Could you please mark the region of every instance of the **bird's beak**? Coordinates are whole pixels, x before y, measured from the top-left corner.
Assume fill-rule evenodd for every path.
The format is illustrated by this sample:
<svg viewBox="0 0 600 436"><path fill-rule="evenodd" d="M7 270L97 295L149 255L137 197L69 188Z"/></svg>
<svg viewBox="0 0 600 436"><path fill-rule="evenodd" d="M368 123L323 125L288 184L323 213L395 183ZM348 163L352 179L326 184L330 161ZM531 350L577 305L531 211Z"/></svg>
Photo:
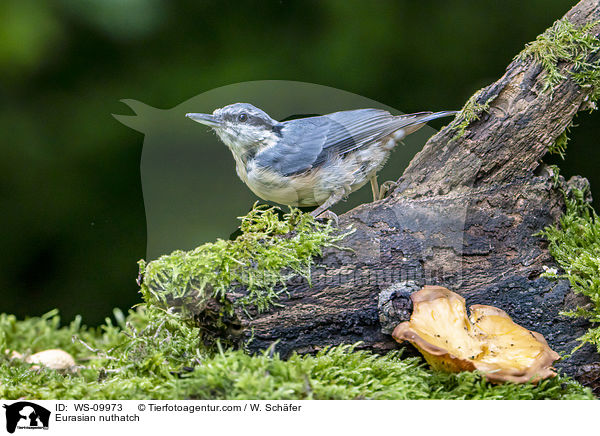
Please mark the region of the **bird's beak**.
<svg viewBox="0 0 600 436"><path fill-rule="evenodd" d="M217 127L221 125L221 123L214 115L199 113L187 113L185 116L199 123L206 125L210 127Z"/></svg>

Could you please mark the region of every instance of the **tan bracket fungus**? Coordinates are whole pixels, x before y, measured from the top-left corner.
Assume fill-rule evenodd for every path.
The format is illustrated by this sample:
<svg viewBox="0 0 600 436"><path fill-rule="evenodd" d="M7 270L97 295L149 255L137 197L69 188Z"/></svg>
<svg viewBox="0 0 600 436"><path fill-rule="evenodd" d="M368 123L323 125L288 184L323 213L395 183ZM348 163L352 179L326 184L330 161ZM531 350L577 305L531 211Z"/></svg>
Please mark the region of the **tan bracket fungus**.
<svg viewBox="0 0 600 436"><path fill-rule="evenodd" d="M557 375L550 366L561 356L550 348L542 335L528 330L517 324L502 310L492 306L474 305L470 307L471 316L467 317L465 301L463 297L445 288L437 286L426 286L412 294L413 312L409 321L399 324L391 334L397 342L409 341L420 351L432 368L448 372L472 371L479 370L492 382L508 382L522 383L530 381L535 382Z"/></svg>

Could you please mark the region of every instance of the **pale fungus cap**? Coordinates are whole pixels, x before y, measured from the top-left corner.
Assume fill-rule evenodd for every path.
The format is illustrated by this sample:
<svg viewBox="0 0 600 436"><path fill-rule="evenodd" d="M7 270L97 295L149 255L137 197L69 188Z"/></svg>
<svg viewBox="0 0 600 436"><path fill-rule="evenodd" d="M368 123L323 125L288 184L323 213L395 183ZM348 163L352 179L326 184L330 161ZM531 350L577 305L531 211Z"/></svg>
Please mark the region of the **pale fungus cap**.
<svg viewBox="0 0 600 436"><path fill-rule="evenodd" d="M397 342L409 341L422 353L426 361L435 369L451 372L480 370L489 381L522 383L530 381L535 382L556 375L551 366L560 356L550 348L542 335L528 330L517 324L503 311L493 306L475 305L470 307L471 316L467 316L465 301L463 297L445 288L437 286L426 286L412 295L413 311L410 321L399 324L392 333Z"/></svg>

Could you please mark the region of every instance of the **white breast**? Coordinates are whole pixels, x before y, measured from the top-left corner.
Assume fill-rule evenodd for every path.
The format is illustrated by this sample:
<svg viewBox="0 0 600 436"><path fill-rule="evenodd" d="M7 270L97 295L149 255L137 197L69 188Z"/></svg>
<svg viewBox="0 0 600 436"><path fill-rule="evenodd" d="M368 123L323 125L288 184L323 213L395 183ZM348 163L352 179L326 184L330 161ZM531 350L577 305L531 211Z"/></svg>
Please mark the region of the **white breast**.
<svg viewBox="0 0 600 436"><path fill-rule="evenodd" d="M359 150L343 159L336 159L325 165L294 176L284 177L276 172L266 168L258 167L251 161L246 167L240 160L236 159L237 174L255 194L264 200L292 206L317 206L324 203L332 193L340 189L347 195L361 188L382 168L391 152L377 143L367 149Z"/></svg>

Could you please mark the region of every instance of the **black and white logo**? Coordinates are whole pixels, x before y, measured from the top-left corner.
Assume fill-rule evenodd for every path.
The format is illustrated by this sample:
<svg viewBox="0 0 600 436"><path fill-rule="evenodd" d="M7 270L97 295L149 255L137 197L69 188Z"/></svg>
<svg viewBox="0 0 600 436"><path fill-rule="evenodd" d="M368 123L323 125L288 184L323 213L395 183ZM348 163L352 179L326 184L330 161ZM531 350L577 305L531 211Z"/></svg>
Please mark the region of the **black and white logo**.
<svg viewBox="0 0 600 436"><path fill-rule="evenodd" d="M4 405L6 417L6 428L9 433L14 433L16 429L48 429L51 412L45 408L34 403L25 401L21 401L8 405Z"/></svg>

